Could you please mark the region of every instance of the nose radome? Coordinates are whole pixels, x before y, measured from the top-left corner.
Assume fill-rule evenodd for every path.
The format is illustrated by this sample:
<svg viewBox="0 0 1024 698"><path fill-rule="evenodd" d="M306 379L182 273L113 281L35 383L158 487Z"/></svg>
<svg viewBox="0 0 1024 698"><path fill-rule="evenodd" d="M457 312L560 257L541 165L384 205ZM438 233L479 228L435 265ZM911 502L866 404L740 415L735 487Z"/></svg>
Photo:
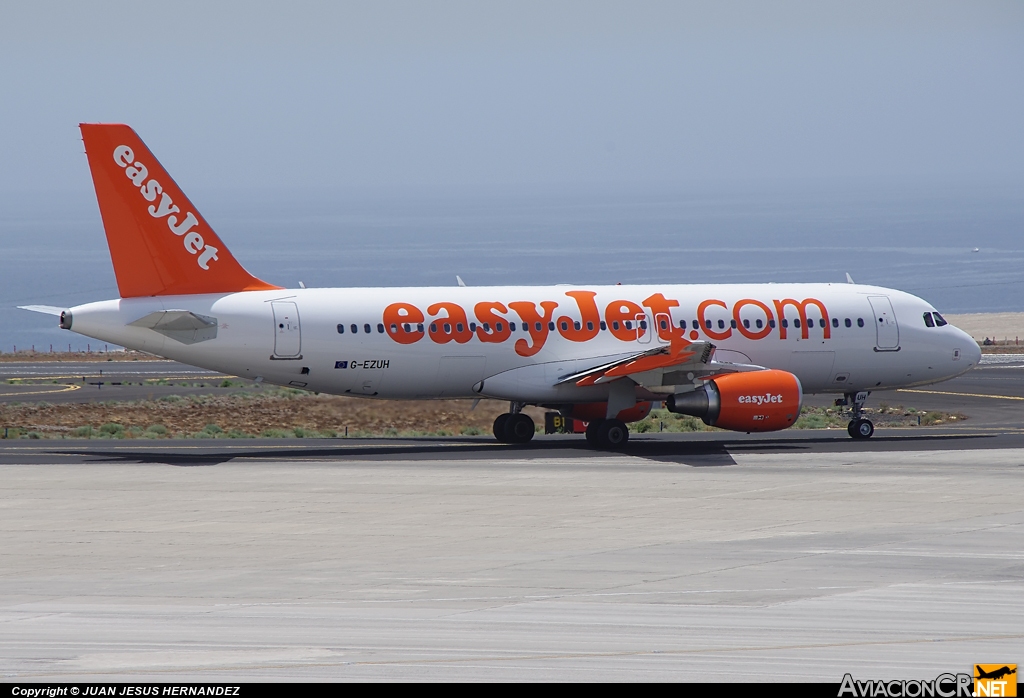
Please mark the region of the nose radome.
<svg viewBox="0 0 1024 698"><path fill-rule="evenodd" d="M958 328L955 329L959 335L958 343L961 350L962 360L974 365L978 365L981 360L981 349L973 338L968 334Z"/></svg>

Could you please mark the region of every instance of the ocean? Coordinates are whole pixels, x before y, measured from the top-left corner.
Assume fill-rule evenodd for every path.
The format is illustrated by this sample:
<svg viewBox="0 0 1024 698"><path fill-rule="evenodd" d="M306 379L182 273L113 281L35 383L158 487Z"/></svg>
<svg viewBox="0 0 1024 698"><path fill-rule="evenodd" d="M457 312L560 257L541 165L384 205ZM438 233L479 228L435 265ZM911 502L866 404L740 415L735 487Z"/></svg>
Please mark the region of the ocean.
<svg viewBox="0 0 1024 698"><path fill-rule="evenodd" d="M342 286L455 285L458 274L468 285L761 282L843 282L848 272L855 281L897 288L925 297L941 311L950 313L1024 311L1024 192L1012 187L854 187L793 185L742 189L706 186L697 191L497 192L436 195L372 192L190 192L194 203L244 266L257 276L286 287ZM118 296L99 215L91 190L65 193L0 194L0 351L100 348L96 342L57 328L55 318L15 309L24 304L67 306Z"/></svg>

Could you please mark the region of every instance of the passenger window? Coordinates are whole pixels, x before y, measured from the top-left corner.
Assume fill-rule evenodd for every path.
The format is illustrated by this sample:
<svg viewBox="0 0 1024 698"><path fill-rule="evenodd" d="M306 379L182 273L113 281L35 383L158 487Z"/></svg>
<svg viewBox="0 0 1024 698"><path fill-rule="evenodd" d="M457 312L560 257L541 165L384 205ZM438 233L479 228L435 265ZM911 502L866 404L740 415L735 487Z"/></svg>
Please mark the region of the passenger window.
<svg viewBox="0 0 1024 698"><path fill-rule="evenodd" d="M730 321L730 325L732 329L736 329L737 328L737 324L735 320L735 319L731 320Z"/></svg>
<svg viewBox="0 0 1024 698"><path fill-rule="evenodd" d="M548 330L550 331L554 331L555 329L555 323L553 322L549 322L548 325Z"/></svg>
<svg viewBox="0 0 1024 698"><path fill-rule="evenodd" d="M574 329L576 330L580 330L581 328L581 324L579 321L575 321L574 324Z"/></svg>
<svg viewBox="0 0 1024 698"><path fill-rule="evenodd" d="M483 323L482 327L485 333L489 333L490 332L490 328L489 323Z"/></svg>
<svg viewBox="0 0 1024 698"><path fill-rule="evenodd" d="M357 334L358 332L358 326L355 324L350 324L350 329L353 334Z"/></svg>
<svg viewBox="0 0 1024 698"><path fill-rule="evenodd" d="M344 334L345 330L344 329L344 325L342 324L338 324L337 327L337 332L340 334Z"/></svg>
<svg viewBox="0 0 1024 698"><path fill-rule="evenodd" d="M607 329L606 322L604 321L600 321L600 329L601 331L605 331Z"/></svg>
<svg viewBox="0 0 1024 698"><path fill-rule="evenodd" d="M699 323L696 319L692 321L692 329L697 330L699 330Z"/></svg>
<svg viewBox="0 0 1024 698"><path fill-rule="evenodd" d="M788 320L784 318L782 319L781 320L781 324L782 328L788 328Z"/></svg>
<svg viewBox="0 0 1024 698"><path fill-rule="evenodd" d="M541 331L542 329L542 323L538 322L536 322L535 325L535 330L537 331Z"/></svg>
<svg viewBox="0 0 1024 698"><path fill-rule="evenodd" d="M858 327L864 327L864 322L863 318L858 318L857 323Z"/></svg>
<svg viewBox="0 0 1024 698"><path fill-rule="evenodd" d="M763 321L760 319L756 319L755 324L756 328L761 329L763 326Z"/></svg>
<svg viewBox="0 0 1024 698"><path fill-rule="evenodd" d="M660 327L663 330L667 330L668 325L666 320L663 319L659 321Z"/></svg>
<svg viewBox="0 0 1024 698"><path fill-rule="evenodd" d="M832 318L832 325L835 329L839 327L839 322L838 318Z"/></svg>
<svg viewBox="0 0 1024 698"><path fill-rule="evenodd" d="M515 332L516 330L516 323L514 322L510 322L509 324L509 328L511 332ZM525 328L525 323L524 326Z"/></svg>
<svg viewBox="0 0 1024 698"><path fill-rule="evenodd" d="M613 321L612 326L613 330L619 330L620 328L620 323L617 321Z"/></svg>
<svg viewBox="0 0 1024 698"><path fill-rule="evenodd" d="M458 323L457 322L456 327L457 332L461 333L464 331L464 327L462 323Z"/></svg>
<svg viewBox="0 0 1024 698"><path fill-rule="evenodd" d="M724 321L722 320L718 320L718 325L719 329L724 329L725 325Z"/></svg>
<svg viewBox="0 0 1024 698"><path fill-rule="evenodd" d="M628 321L624 321L624 323L625 329L630 330L632 329L632 321L626 320Z"/></svg>
<svg viewBox="0 0 1024 698"><path fill-rule="evenodd" d="M825 328L827 324L825 319L821 318L820 320L819 318L819 327L824 328Z"/></svg>
<svg viewBox="0 0 1024 698"><path fill-rule="evenodd" d="M936 325L940 327L949 324L938 312L933 312L934 317Z"/></svg>
<svg viewBox="0 0 1024 698"><path fill-rule="evenodd" d="M390 329L392 334L396 334L398 329L396 324L392 323L390 326ZM406 328L408 327L406 324ZM406 331L408 331L407 328Z"/></svg>
<svg viewBox="0 0 1024 698"><path fill-rule="evenodd" d="M845 327L849 328L852 327L852 323L850 318L846 318L844 322L845 326Z"/></svg>
<svg viewBox="0 0 1024 698"><path fill-rule="evenodd" d="M430 332L432 333L436 333L437 331L437 324L435 323L431 323L430 326Z"/></svg>
<svg viewBox="0 0 1024 698"><path fill-rule="evenodd" d="M794 327L796 328L800 328L801 326L801 322L799 318L794 320Z"/></svg>
<svg viewBox="0 0 1024 698"><path fill-rule="evenodd" d="M924 322L926 326L930 328L935 327L935 323L930 312L924 312L923 315Z"/></svg>
<svg viewBox="0 0 1024 698"><path fill-rule="evenodd" d="M568 326L567 322L563 321L559 324L561 325L561 329L564 331L568 329Z"/></svg>
<svg viewBox="0 0 1024 698"><path fill-rule="evenodd" d="M424 325L421 323L420 322L417 326L417 331L421 333L424 331Z"/></svg>
<svg viewBox="0 0 1024 698"><path fill-rule="evenodd" d="M371 327L369 323L365 323L367 324L364 324L364 332L368 334L372 332Z"/></svg>
<svg viewBox="0 0 1024 698"><path fill-rule="evenodd" d="M750 328L750 323L748 319L744 319L743 322L744 327L748 329Z"/></svg>
<svg viewBox="0 0 1024 698"><path fill-rule="evenodd" d="M403 326L404 331L408 333L409 332L411 332L411 327L409 323L404 323Z"/></svg>
<svg viewBox="0 0 1024 698"><path fill-rule="evenodd" d="M685 330L687 326L687 321L683 320L679 320L679 325L680 329L684 329Z"/></svg>
<svg viewBox="0 0 1024 698"><path fill-rule="evenodd" d="M377 328L379 333L383 334L385 331L384 325L382 323L378 323Z"/></svg>
<svg viewBox="0 0 1024 698"><path fill-rule="evenodd" d="M593 331L594 327L594 325L592 321L588 321L587 323L587 327L588 331Z"/></svg>
<svg viewBox="0 0 1024 698"><path fill-rule="evenodd" d="M503 323L497 321L496 326L496 331L498 332L502 332L503 330Z"/></svg>
<svg viewBox="0 0 1024 698"><path fill-rule="evenodd" d="M647 324L646 320L640 320L639 325L640 329L646 330L647 328Z"/></svg>
<svg viewBox="0 0 1024 698"><path fill-rule="evenodd" d="M776 326L776 322L774 319L770 319L768 322L769 326L770 327L774 329Z"/></svg>
<svg viewBox="0 0 1024 698"><path fill-rule="evenodd" d="M450 334L451 332L451 327L450 323L444 323L443 328L445 334Z"/></svg>

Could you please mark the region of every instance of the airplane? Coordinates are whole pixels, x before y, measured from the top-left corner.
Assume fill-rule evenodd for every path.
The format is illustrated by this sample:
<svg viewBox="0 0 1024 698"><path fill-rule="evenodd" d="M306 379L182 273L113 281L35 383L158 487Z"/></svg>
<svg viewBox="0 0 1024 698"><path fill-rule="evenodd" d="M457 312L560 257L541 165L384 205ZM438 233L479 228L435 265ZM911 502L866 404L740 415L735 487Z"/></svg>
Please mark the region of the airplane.
<svg viewBox="0 0 1024 698"><path fill-rule="evenodd" d="M533 438L536 426L522 408L539 405L586 423L586 440L597 449L622 449L630 438L627 423L643 419L657 403L726 430L767 433L792 426L800 414L804 394L835 393L852 414L847 431L855 439L871 438L875 427L862 413L869 392L931 384L960 375L980 362L980 348L970 336L948 323L927 301L896 289L847 283L665 284L598 286L464 286L405 288L283 288L258 279L245 270L129 125L80 124L120 297L66 308L22 306L60 316L60 327L95 339L246 379L325 393L379 399L491 398L509 402L509 410L495 420L492 431L499 442L522 445Z"/></svg>
<svg viewBox="0 0 1024 698"><path fill-rule="evenodd" d="M987 672L981 669L981 665L976 665L976 674L975 678L980 679L990 679L997 680L1009 675L1016 673L1016 668L1011 669L1010 667L1005 665L990 672Z"/></svg>

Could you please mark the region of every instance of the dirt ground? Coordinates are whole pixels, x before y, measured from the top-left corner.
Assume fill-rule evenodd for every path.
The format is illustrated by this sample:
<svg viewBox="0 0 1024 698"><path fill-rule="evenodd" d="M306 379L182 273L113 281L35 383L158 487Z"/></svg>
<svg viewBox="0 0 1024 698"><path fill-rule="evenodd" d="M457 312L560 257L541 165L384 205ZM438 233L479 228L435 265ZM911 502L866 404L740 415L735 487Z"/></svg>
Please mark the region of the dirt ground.
<svg viewBox="0 0 1024 698"><path fill-rule="evenodd" d="M257 388L229 395L169 395L156 400L99 402L78 404L18 403L0 405L0 438L219 438L298 437L440 436L490 434L495 416L507 410L507 402L483 400L474 408L471 400L447 400L398 402L312 394L292 389ZM923 427L966 420L965 415L918 411L908 407L882 405L866 413L880 427ZM712 430L697 418L673 414L658 408L646 419L630 426L637 433L656 431L686 432ZM850 416L834 408L806 408L794 428L844 429ZM526 408L539 430L543 430L545 409Z"/></svg>
<svg viewBox="0 0 1024 698"><path fill-rule="evenodd" d="M106 352L36 352L28 350L20 350L16 353L10 352L0 352L0 363L23 362L95 362L118 361L161 361L166 359L142 352L122 350Z"/></svg>

